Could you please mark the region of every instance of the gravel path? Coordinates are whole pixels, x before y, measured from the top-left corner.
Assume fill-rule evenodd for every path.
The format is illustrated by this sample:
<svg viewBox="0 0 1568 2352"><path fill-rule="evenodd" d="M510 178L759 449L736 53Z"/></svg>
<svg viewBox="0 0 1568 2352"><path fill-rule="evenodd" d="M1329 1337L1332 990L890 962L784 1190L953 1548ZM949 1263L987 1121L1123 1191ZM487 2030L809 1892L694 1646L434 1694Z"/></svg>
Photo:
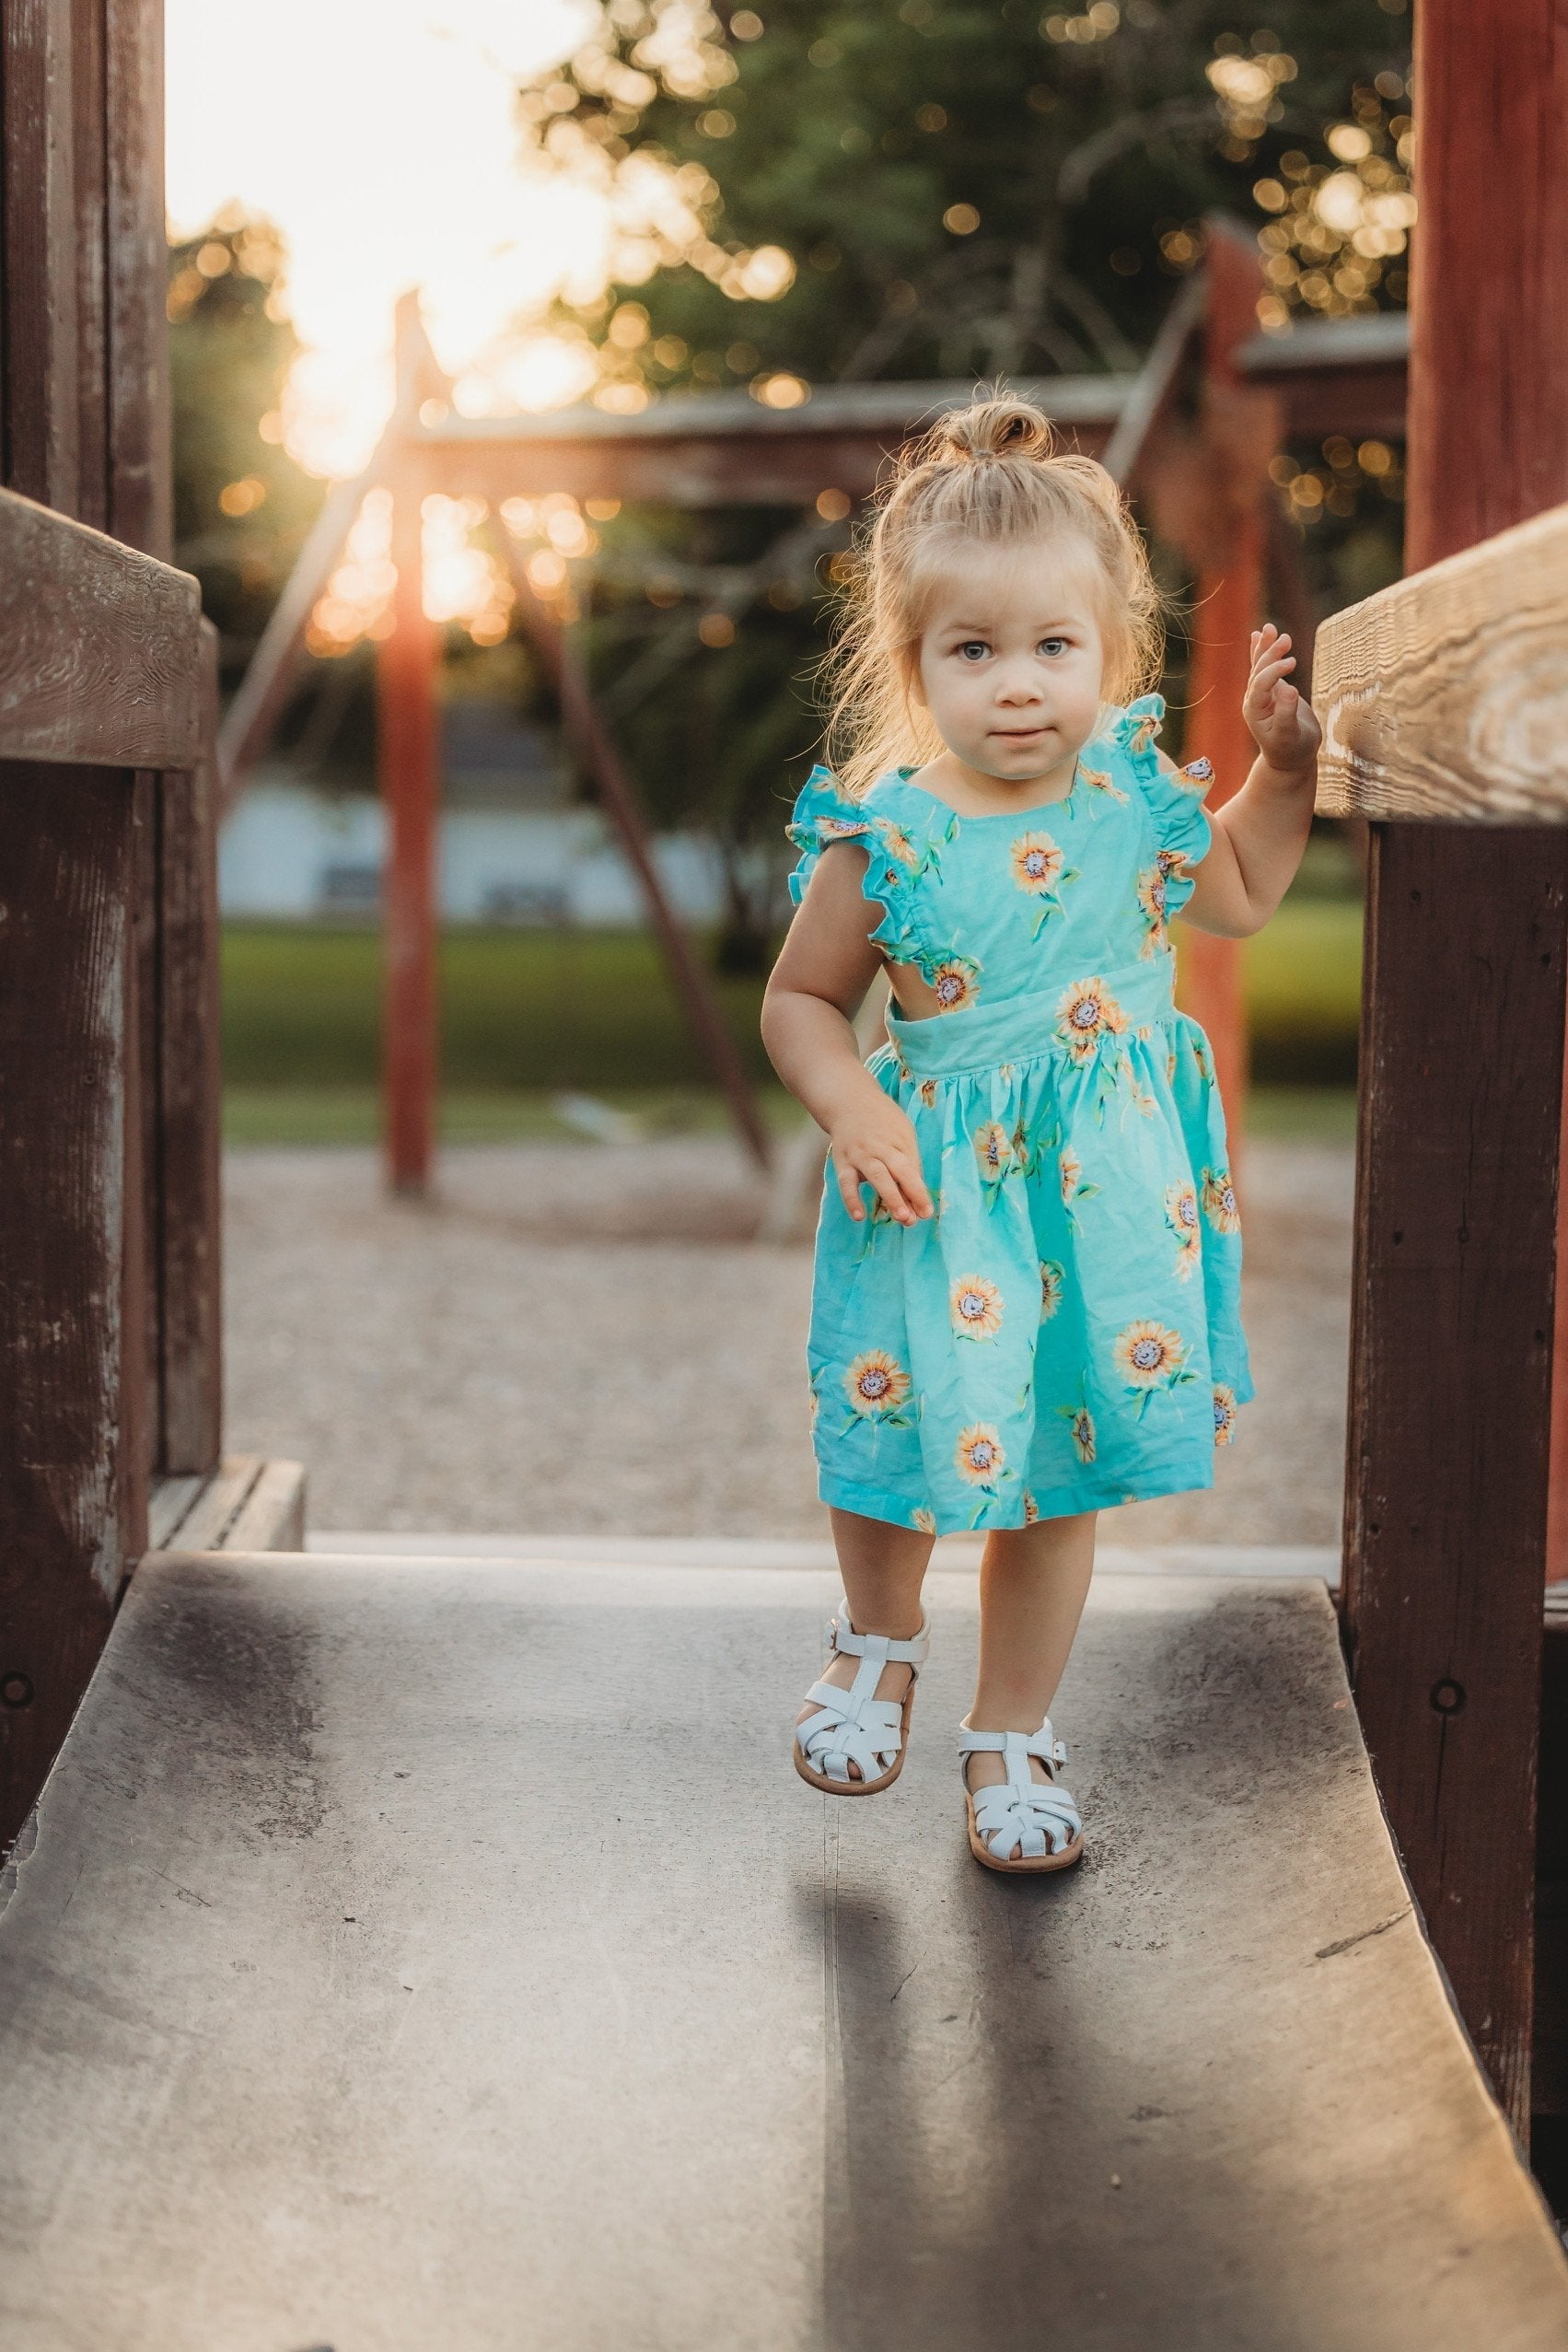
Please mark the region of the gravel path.
<svg viewBox="0 0 1568 2352"><path fill-rule="evenodd" d="M807 1536L824 1532L806 1431L804 1358L810 1251L749 1243L756 1203L733 1146L718 1138L623 1146L524 1145L449 1149L428 1205L387 1199L373 1154L356 1150L232 1150L226 1160L227 1447L303 1459L308 1467L310 1527L484 1533ZM1107 1514L1109 1541L1322 1543L1338 1541L1342 1454L1352 1164L1346 1150L1257 1143L1249 1153L1247 1319L1260 1391L1211 1496L1178 1496Z"/></svg>

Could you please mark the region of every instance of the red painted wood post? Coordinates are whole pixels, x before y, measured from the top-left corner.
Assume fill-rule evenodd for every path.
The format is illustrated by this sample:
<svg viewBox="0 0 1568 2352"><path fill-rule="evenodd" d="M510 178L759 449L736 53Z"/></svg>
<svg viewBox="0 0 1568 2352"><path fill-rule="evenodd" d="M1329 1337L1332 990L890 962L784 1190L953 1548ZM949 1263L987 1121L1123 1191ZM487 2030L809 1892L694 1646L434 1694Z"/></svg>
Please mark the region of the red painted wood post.
<svg viewBox="0 0 1568 2352"><path fill-rule="evenodd" d="M392 633L379 646L377 664L377 751L380 785L389 832L384 874L382 1052L384 1156L388 1183L397 1193L421 1194L428 1184L433 1161L437 1059L436 945L436 800L437 797L436 633L424 611L420 478L406 464L394 470L391 555L397 569Z"/></svg>
<svg viewBox="0 0 1568 2352"><path fill-rule="evenodd" d="M1191 627L1188 756L1206 754L1216 771L1207 805L1217 809L1244 783L1256 751L1240 710L1249 669L1249 637L1261 614L1266 536L1260 453L1272 434L1266 423L1269 403L1241 383L1235 360L1238 346L1258 332L1257 303L1263 283L1256 239L1247 231L1217 219L1210 222L1205 255L1204 418L1214 494L1214 536L1202 553ZM1235 1159L1238 1154L1245 1119L1249 1054L1240 943L1188 928L1180 940L1181 1002L1209 1035Z"/></svg>
<svg viewBox="0 0 1568 2352"><path fill-rule="evenodd" d="M1568 949L1568 837L1562 830L1381 822L1371 825L1345 1531L1344 1614L1356 1699L1392 1831L1462 2014L1516 2131L1529 2131L1537 1788L1565 959ZM1421 143L1411 300L1407 565L1416 570L1568 497L1568 35L1557 0L1477 10L1465 0L1425 0L1416 15L1413 105Z"/></svg>

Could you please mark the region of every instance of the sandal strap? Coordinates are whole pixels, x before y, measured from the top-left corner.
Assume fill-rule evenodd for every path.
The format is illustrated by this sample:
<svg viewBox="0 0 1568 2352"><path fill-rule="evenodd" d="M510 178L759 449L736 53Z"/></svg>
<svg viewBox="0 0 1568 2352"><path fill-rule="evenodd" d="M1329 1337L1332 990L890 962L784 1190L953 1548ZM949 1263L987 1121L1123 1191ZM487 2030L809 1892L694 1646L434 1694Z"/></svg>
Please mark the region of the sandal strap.
<svg viewBox="0 0 1568 2352"><path fill-rule="evenodd" d="M1035 1787L1027 1762L1033 1756L1051 1767L1067 1763L1067 1744L1055 1735L1048 1715L1036 1733L1027 1734L1012 1731L976 1730L960 1724L958 1747L960 1761L976 1752L1000 1752L1008 1759L1010 1781Z"/></svg>
<svg viewBox="0 0 1568 2352"><path fill-rule="evenodd" d="M916 1636L901 1640L879 1635L855 1632L851 1623L847 1596L841 1603L838 1613L828 1620L826 1631L830 1648L844 1654L877 1660L878 1671L886 1663L907 1663L916 1667L924 1663L929 1648L929 1620L923 1617Z"/></svg>

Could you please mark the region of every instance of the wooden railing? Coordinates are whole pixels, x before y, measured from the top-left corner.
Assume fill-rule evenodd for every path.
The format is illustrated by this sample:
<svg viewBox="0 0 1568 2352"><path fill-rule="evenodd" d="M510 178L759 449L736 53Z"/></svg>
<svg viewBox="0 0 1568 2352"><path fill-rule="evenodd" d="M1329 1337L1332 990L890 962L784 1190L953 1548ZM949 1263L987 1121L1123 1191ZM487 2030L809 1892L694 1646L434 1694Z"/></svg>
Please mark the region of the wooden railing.
<svg viewBox="0 0 1568 2352"><path fill-rule="evenodd" d="M129 1568L145 1545L150 1479L210 1469L220 1443L215 646L193 578L43 506L0 491L0 1848L18 1828L85 1687Z"/></svg>
<svg viewBox="0 0 1568 2352"><path fill-rule="evenodd" d="M1540 1688L1559 1127L1568 926L1568 506L1561 506L1421 571L1324 624L1318 636L1315 702L1325 731L1318 809L1371 820L1342 1602L1356 1703L1400 1853L1472 2034L1519 2129L1528 2126L1536 1764Z"/></svg>

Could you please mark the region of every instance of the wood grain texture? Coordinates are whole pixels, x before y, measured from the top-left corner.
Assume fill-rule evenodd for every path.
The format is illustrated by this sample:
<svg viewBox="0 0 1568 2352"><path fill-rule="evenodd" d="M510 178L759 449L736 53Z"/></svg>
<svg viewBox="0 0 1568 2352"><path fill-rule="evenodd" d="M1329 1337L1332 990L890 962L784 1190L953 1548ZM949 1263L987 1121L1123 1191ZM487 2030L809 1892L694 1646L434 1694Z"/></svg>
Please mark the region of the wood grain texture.
<svg viewBox="0 0 1568 2352"><path fill-rule="evenodd" d="M172 459L166 302L167 254L164 188L164 70L162 0L92 0L103 15L106 236L105 285L108 325L106 446L108 505L106 528L126 543L167 562L172 548Z"/></svg>
<svg viewBox="0 0 1568 2352"><path fill-rule="evenodd" d="M0 1706L0 1848L13 1836L64 1731L102 1643L128 1561L127 1514L134 1512L136 1480L122 1384L131 821L129 779L110 771L0 765L0 1623L5 1671L25 1679L26 1703Z"/></svg>
<svg viewBox="0 0 1568 2352"><path fill-rule="evenodd" d="M1374 821L1371 825L1343 1596L1357 1703L1393 1831L1464 2018L1516 2131L1529 2129L1536 1796L1557 1157L1568 913L1568 834L1560 828ZM1425 567L1568 499L1568 26L1554 0L1478 10L1458 0L1426 0L1417 12L1412 113L1421 125L1421 233L1413 247L1408 560ZM1341 670L1341 691L1368 686Z"/></svg>
<svg viewBox="0 0 1568 2352"><path fill-rule="evenodd" d="M5 349L0 378L0 481L23 494L70 514L76 511L79 480L77 227L75 218L73 0L8 0L0 12L0 336Z"/></svg>
<svg viewBox="0 0 1568 2352"><path fill-rule="evenodd" d="M1568 506L1562 506L1414 575L1322 623L1315 655L1314 704L1325 730L1317 807L1325 815L1502 824L1568 823Z"/></svg>
<svg viewBox="0 0 1568 2352"><path fill-rule="evenodd" d="M210 624L203 622L203 756L195 769L161 776L158 882L158 1037L157 1061L159 1175L155 1245L159 1309L160 1470L166 1474L204 1472L218 1459L222 1431L221 1209L221 1112L219 925L216 865L217 789L215 745L217 710L217 639Z"/></svg>
<svg viewBox="0 0 1568 2352"><path fill-rule="evenodd" d="M0 491L0 758L149 768L191 767L200 752L200 592L195 579L10 493Z"/></svg>
<svg viewBox="0 0 1568 2352"><path fill-rule="evenodd" d="M110 529L108 456L110 352L108 293L107 176L107 108L104 0L71 0L71 95L73 125L74 252L76 274L76 347L77 478L70 510L75 518L103 531Z"/></svg>
<svg viewBox="0 0 1568 2352"><path fill-rule="evenodd" d="M1528 2114L1535 1769L1555 1216L1553 1182L1563 1021L1568 833L1377 825L1372 829L1351 1367L1344 1601L1353 1683L1391 1826L1472 2036L1516 2128ZM1452 852L1463 839L1462 917L1457 918Z"/></svg>

